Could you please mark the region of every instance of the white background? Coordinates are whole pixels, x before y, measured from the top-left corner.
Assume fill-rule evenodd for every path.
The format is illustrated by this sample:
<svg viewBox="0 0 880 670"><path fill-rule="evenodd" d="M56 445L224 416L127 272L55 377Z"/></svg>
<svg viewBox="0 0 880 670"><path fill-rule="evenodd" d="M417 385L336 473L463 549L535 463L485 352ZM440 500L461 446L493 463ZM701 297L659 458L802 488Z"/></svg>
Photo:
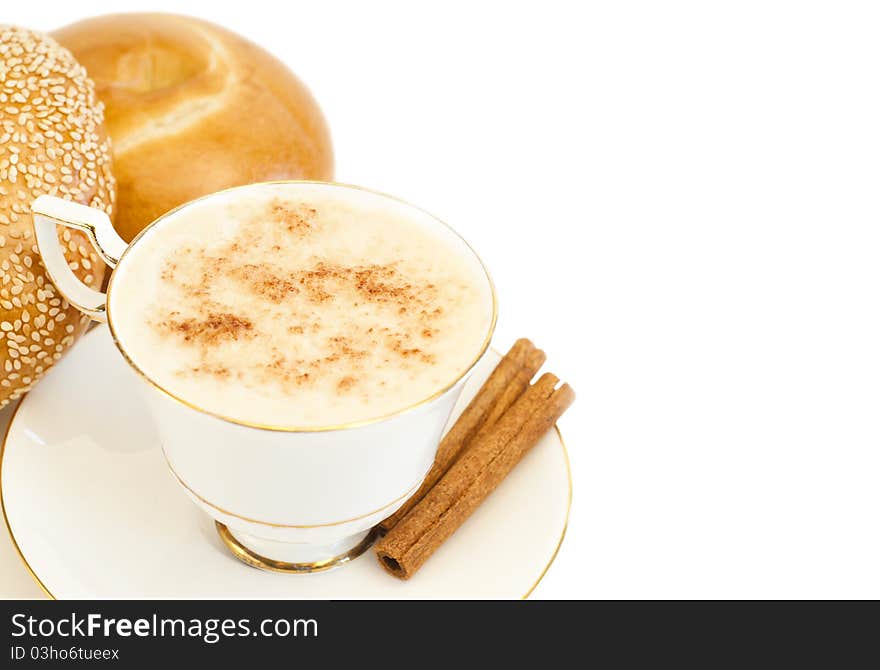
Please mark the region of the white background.
<svg viewBox="0 0 880 670"><path fill-rule="evenodd" d="M506 3L498 2L119 2L5 2L0 20L46 29L115 8L180 10L230 26L277 54L308 84L326 112L335 143L338 179L398 194L449 221L478 249L495 277L502 303L495 346L504 350L519 336L529 336L549 353L549 366L579 391L578 402L560 424L571 454L576 491L568 537L534 598L880 597L878 514L880 506L880 324L877 301L880 284L880 19L868 4L833 2ZM5 542L0 549L7 591L31 589Z"/></svg>

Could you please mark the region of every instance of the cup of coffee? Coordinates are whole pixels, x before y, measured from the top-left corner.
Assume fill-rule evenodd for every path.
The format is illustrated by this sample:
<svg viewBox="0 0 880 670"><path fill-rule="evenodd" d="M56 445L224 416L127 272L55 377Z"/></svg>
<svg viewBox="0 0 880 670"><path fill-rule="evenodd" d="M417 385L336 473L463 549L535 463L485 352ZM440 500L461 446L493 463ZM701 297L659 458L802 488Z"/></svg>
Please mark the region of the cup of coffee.
<svg viewBox="0 0 880 670"><path fill-rule="evenodd" d="M370 545L372 527L397 509L418 488L432 464L441 434L469 373L486 352L495 326L497 304L491 280L482 262L462 238L435 217L395 198L357 187L326 183L289 181L240 186L192 201L158 218L126 246L103 212L45 195L32 205L37 244L50 278L72 305L99 321L108 322L117 349L137 377L161 439L161 447L173 475L193 502L214 519L223 540L242 560L261 567L285 571L317 571L345 562ZM82 229L114 271L105 294L80 284L65 260L57 226Z"/></svg>

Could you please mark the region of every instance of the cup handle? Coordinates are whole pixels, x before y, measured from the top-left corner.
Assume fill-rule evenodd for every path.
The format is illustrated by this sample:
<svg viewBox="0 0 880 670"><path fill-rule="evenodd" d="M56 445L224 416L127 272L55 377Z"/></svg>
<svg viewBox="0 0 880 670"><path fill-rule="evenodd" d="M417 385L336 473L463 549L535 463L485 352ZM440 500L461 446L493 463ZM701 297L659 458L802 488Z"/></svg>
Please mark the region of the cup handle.
<svg viewBox="0 0 880 670"><path fill-rule="evenodd" d="M56 229L58 225L80 230L86 234L95 249L107 265L114 269L127 245L116 233L109 218L103 211L56 197L44 195L37 198L31 206L37 246L48 276L66 300L77 309L97 321L106 322L106 293L94 290L79 280L67 264Z"/></svg>

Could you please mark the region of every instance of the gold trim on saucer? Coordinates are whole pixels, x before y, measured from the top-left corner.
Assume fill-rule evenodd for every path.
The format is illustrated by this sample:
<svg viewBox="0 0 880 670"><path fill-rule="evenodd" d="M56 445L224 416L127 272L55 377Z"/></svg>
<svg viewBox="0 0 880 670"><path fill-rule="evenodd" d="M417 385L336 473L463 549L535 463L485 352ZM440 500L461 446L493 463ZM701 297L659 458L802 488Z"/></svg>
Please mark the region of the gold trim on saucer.
<svg viewBox="0 0 880 670"><path fill-rule="evenodd" d="M427 475L427 473L413 486L403 494L380 508L364 514L344 520L326 523L305 525L299 524L282 524L255 519L229 511L209 501L192 489L177 473L171 465L163 448L162 452L169 469L180 485L200 501L220 513L251 523L278 528L289 528L304 529L336 526L366 518L380 512L412 495Z"/></svg>
<svg viewBox="0 0 880 670"><path fill-rule="evenodd" d="M292 574L306 574L320 572L345 564L364 553L374 542L378 534L375 528L371 529L362 541L346 552L322 561L298 563L280 561L262 556L243 545L232 533L227 526L215 520L215 526L218 534L223 542L236 558L251 567L274 572Z"/></svg>
<svg viewBox="0 0 880 670"><path fill-rule="evenodd" d="M569 454L561 432L558 425L554 424L554 428L559 438L563 451L568 479L568 499L565 522L557 545L547 564L530 589L522 596L522 600L528 599L547 573L555 560L561 548L565 538L569 521L573 495L573 484Z"/></svg>
<svg viewBox="0 0 880 670"><path fill-rule="evenodd" d="M2 443L0 443L0 511L2 514L3 520L9 534L13 547L17 553L27 571L38 586L45 593L47 597L53 600L57 599L49 590L30 565L24 555L16 539L11 527L6 511L2 488L3 462L4 462L5 446L15 418L21 408L23 400L23 397L10 415L8 424L4 433Z"/></svg>
<svg viewBox="0 0 880 670"><path fill-rule="evenodd" d="M488 349L496 326L498 314L498 301L494 283L483 260L466 240L448 224L429 212L397 197L364 187L337 182L309 180L277 180L232 187L197 198L168 211L150 223L134 237L119 259L118 268L137 242L151 231L157 229L158 224L185 208L215 196L240 189L270 185L300 185L304 184L328 186L365 192L391 200L421 212L447 229L462 242L473 255L482 269L489 287L492 304L491 320L484 340L477 354L454 380L429 396L410 405L384 415L342 424L313 427L270 425L245 421L207 410L177 396L148 376L127 353L114 327L112 313L112 292L115 278L120 275L118 269L111 274L106 293L106 316L112 338L119 352L132 369L145 381L162 394L181 405L232 424L268 431L297 433L334 431L355 428L380 422L416 409L434 400L453 388L475 367Z"/></svg>

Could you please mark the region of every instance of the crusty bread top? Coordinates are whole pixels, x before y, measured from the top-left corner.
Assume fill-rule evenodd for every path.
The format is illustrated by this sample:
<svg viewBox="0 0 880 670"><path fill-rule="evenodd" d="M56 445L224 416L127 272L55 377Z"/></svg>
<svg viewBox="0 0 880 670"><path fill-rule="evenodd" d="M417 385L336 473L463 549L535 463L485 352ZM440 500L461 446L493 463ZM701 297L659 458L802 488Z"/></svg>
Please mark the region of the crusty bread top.
<svg viewBox="0 0 880 670"><path fill-rule="evenodd" d="M127 240L162 213L195 197L240 184L277 179L330 179L333 171L332 149L324 118L310 93L288 68L263 49L228 30L198 19L170 14L116 14L87 19L55 31L54 36L75 55L95 81L99 98L106 104L107 127L114 144L115 174L120 185L116 227Z"/></svg>

